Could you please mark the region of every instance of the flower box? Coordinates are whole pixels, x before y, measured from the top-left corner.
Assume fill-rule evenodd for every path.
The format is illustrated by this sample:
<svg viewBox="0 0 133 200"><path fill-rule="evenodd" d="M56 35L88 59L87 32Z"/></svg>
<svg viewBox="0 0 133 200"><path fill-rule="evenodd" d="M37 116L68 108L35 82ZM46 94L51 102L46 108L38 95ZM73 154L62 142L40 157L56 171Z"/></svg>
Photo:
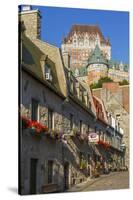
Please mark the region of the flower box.
<svg viewBox="0 0 133 200"><path fill-rule="evenodd" d="M34 134L36 133L39 134L43 132L44 133L48 131L48 127L44 125L43 125L39 122L38 121L34 121L25 117L26 116L22 116L21 118L22 122L22 128L25 129L30 128L31 133Z"/></svg>

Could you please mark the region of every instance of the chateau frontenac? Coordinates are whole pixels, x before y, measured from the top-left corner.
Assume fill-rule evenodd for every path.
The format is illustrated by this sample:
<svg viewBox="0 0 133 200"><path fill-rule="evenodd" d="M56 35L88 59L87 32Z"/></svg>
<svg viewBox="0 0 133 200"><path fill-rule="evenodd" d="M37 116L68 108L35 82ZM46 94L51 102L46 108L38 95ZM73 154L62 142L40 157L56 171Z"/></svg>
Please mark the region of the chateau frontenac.
<svg viewBox="0 0 133 200"><path fill-rule="evenodd" d="M111 45L109 39L105 39L100 29L97 25L73 25L67 37L64 38L61 47L62 52L66 66L70 65L69 66L72 71L76 77L77 77L90 85L90 84L95 82L96 83L99 79L99 78L108 76L109 77L115 82L120 82L124 80L129 80L128 67L128 65L121 62L115 61L112 59L111 52Z"/></svg>

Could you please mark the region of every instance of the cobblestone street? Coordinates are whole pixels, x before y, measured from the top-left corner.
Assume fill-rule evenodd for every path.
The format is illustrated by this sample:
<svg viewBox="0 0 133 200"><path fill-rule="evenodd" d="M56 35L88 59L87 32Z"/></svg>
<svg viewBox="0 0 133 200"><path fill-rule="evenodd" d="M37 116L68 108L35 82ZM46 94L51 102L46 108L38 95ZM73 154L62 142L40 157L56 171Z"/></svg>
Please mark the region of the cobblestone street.
<svg viewBox="0 0 133 200"><path fill-rule="evenodd" d="M89 179L88 181L81 184L79 184L76 186L75 186L69 190L70 192L83 191L93 191L104 190L121 189L125 189L129 188L129 173L127 172L114 172L108 175L104 175L99 178L95 179Z"/></svg>

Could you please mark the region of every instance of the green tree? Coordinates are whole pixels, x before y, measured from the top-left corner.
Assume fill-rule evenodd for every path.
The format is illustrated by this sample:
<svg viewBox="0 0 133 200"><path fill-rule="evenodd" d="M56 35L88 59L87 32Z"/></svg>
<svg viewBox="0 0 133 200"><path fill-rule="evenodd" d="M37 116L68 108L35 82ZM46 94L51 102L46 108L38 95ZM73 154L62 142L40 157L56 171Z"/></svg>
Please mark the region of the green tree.
<svg viewBox="0 0 133 200"><path fill-rule="evenodd" d="M90 87L91 89L102 88L102 84L108 82L113 82L113 80L111 78L107 77L101 77L98 81L97 83L94 83L90 85Z"/></svg>
<svg viewBox="0 0 133 200"><path fill-rule="evenodd" d="M124 79L123 81L119 82L119 85L129 85L129 82L128 81Z"/></svg>

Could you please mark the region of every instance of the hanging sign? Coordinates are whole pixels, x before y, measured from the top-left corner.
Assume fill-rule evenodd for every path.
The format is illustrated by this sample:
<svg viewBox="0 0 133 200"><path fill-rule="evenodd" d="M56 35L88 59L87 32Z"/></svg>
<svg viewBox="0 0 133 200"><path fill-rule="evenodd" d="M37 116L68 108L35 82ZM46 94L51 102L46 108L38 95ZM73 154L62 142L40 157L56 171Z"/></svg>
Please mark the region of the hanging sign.
<svg viewBox="0 0 133 200"><path fill-rule="evenodd" d="M89 142L91 142L95 143L99 141L99 135L97 133L93 132L94 133L89 133Z"/></svg>

